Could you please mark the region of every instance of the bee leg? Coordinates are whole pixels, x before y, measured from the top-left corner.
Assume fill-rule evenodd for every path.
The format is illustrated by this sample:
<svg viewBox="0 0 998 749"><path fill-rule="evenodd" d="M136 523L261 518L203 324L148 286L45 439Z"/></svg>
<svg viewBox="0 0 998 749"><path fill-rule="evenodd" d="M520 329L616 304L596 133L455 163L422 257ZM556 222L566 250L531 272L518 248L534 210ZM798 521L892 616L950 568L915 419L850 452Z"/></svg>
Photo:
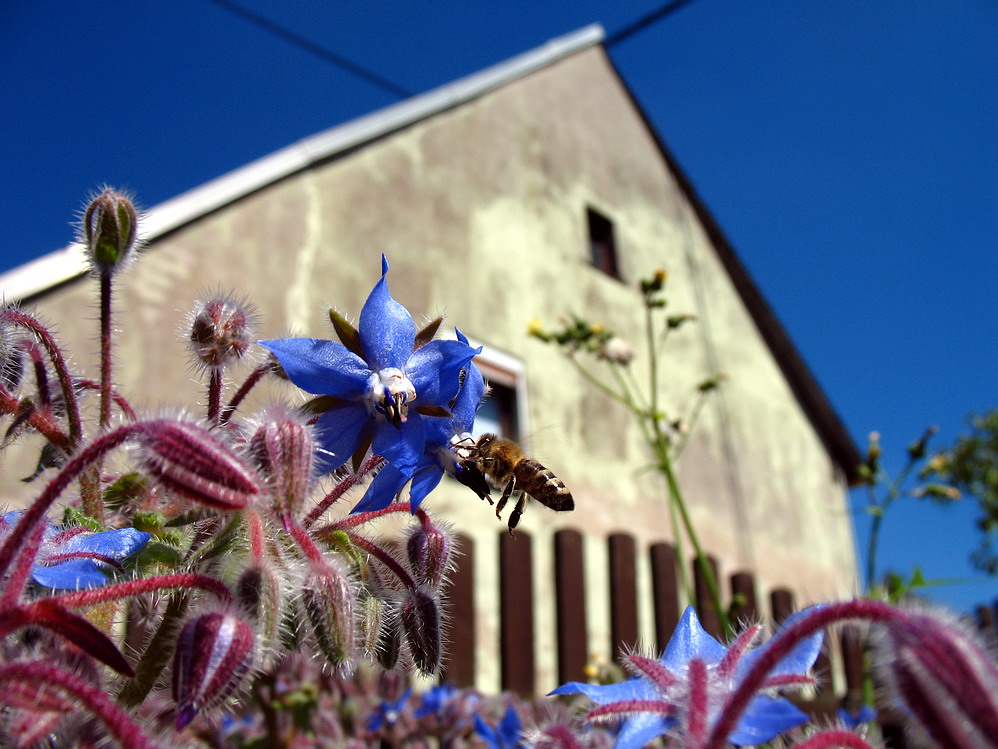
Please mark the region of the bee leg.
<svg viewBox="0 0 998 749"><path fill-rule="evenodd" d="M509 517L508 527L510 535L513 535L513 530L518 524L526 504L527 496L525 492L521 492L513 511L512 512Z"/></svg>
<svg viewBox="0 0 998 749"><path fill-rule="evenodd" d="M505 486L501 497L496 506L496 511L497 519L501 517L501 512L513 492L515 484L515 478L511 477Z"/></svg>

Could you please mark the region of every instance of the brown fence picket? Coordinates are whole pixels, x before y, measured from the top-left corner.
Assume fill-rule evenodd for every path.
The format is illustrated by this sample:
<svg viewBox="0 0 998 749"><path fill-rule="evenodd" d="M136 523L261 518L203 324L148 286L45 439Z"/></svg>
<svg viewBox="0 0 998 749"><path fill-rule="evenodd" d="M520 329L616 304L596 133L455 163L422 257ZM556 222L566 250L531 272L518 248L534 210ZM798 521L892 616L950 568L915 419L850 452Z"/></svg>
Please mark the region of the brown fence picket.
<svg viewBox="0 0 998 749"><path fill-rule="evenodd" d="M588 658L588 633L586 611L586 597L582 534L574 530L560 530L554 536L556 609L556 634L559 684L571 681L586 681L585 668Z"/></svg>
<svg viewBox="0 0 998 749"><path fill-rule="evenodd" d="M770 604L772 613L773 623L777 625L783 623L795 610L795 603L794 594L789 590L785 588L775 588L770 593Z"/></svg>
<svg viewBox="0 0 998 749"><path fill-rule="evenodd" d="M609 557L610 588L611 651L614 661L618 658L621 652L633 647L638 639L638 624L635 539L628 534L617 533L608 537Z"/></svg>
<svg viewBox="0 0 998 749"><path fill-rule="evenodd" d="M674 547L664 542L660 542L651 545L649 550L651 566L651 575L656 643L659 652L664 651L678 623L680 614L678 601L677 564Z"/></svg>
<svg viewBox="0 0 998 749"><path fill-rule="evenodd" d="M512 691L524 696L533 696L535 671L533 581L532 564L532 540L529 534L520 530L514 536L504 531L500 533L499 552L500 576L500 635L501 683L502 689Z"/></svg>
<svg viewBox="0 0 998 749"><path fill-rule="evenodd" d="M742 571L730 575L730 583L733 600L731 621L733 626L741 622L755 622L759 619L754 575L750 572Z"/></svg>
<svg viewBox="0 0 998 749"><path fill-rule="evenodd" d="M456 565L446 584L443 599L448 605L450 626L448 636L448 660L444 668L443 681L462 687L474 686L475 680L476 658L476 641L475 637L476 617L474 598L474 548L472 540L463 534L454 534Z"/></svg>
<svg viewBox="0 0 998 749"><path fill-rule="evenodd" d="M706 577L695 557L692 563L694 574L694 581L697 613L703 628L715 638L722 639L723 633L720 622L719 612L715 608ZM706 555L707 562L712 571L715 582L719 580L718 569L718 561L712 555Z"/></svg>

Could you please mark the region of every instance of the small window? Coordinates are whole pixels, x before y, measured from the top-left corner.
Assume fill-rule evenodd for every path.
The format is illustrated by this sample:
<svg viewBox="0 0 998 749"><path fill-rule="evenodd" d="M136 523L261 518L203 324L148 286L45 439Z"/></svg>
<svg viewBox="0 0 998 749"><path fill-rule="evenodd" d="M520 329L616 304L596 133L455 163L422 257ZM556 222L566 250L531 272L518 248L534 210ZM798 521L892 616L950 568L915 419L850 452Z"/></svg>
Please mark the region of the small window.
<svg viewBox="0 0 998 749"><path fill-rule="evenodd" d="M490 393L478 411L475 420L475 438L485 433L494 433L517 442L519 437L516 389L493 381L489 381Z"/></svg>
<svg viewBox="0 0 998 749"><path fill-rule="evenodd" d="M619 278L616 247L614 235L614 228L611 220L590 207L587 211L587 216L590 251L590 261L595 267L615 278Z"/></svg>
<svg viewBox="0 0 998 749"><path fill-rule="evenodd" d="M526 393L523 364L517 358L484 345L484 350L474 360L490 388L490 393L477 412L473 433L476 438L485 433L494 433L514 441L519 441L525 428L526 410Z"/></svg>

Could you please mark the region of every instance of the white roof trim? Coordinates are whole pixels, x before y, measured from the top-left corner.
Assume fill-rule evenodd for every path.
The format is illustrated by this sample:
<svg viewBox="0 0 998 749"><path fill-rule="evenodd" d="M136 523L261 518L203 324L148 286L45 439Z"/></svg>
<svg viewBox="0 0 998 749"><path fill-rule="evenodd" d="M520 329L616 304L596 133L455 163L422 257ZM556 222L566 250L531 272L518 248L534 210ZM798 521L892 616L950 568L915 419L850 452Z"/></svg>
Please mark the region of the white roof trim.
<svg viewBox="0 0 998 749"><path fill-rule="evenodd" d="M141 237L147 241L155 239L204 215L315 163L472 100L510 82L602 41L605 35L601 26L594 24L571 34L556 38L535 49L443 86L306 138L157 205L144 214L141 226ZM88 269L80 247L74 244L13 269L0 276L0 299L10 302L35 294L86 273Z"/></svg>

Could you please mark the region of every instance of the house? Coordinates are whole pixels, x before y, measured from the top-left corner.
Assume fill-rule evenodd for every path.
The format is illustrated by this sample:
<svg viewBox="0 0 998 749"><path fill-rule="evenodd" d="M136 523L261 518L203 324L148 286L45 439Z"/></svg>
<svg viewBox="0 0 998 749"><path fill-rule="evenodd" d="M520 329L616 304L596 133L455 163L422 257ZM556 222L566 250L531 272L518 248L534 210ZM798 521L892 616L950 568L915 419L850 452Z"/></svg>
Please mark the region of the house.
<svg viewBox="0 0 998 749"><path fill-rule="evenodd" d="M117 383L140 406L152 411L201 398L178 337L184 314L200 292L220 287L250 297L260 310L260 338L299 334L333 338L325 311L329 305L356 316L379 273L382 251L391 259L391 293L419 319L441 314L486 349L479 361L495 388L493 416L572 488L577 510L556 514L532 502L513 541L488 507L460 485L443 486L425 505L453 522L467 549L453 630L475 649L460 651L454 667L485 689L532 684L539 692L554 687L568 660L611 655L611 643L638 637L652 645L663 626L650 589L662 586L662 544L674 542L664 486L626 412L591 387L559 353L525 334L531 318L553 323L570 312L598 321L631 340L642 362L642 305L636 282L660 268L668 269L670 310L694 313L698 320L673 336L663 358L663 402L681 415L703 379L720 371L727 376L722 390L710 398L679 462L679 477L705 548L717 562L721 581L750 570L760 614L769 614L765 590L790 590L800 605L855 593L856 563L846 492L859 464L858 452L821 390L694 189L645 117L601 45L602 30L594 25L466 78L293 144L152 209L144 225L148 249L117 287ZM41 310L78 358L94 339L93 290L76 249L68 248L3 275L0 292ZM571 589L585 594L582 620L555 613ZM556 627L571 625L579 638L571 654L560 653ZM24 487L5 477L5 497L28 497ZM527 665L526 675L504 670L511 661Z"/></svg>

